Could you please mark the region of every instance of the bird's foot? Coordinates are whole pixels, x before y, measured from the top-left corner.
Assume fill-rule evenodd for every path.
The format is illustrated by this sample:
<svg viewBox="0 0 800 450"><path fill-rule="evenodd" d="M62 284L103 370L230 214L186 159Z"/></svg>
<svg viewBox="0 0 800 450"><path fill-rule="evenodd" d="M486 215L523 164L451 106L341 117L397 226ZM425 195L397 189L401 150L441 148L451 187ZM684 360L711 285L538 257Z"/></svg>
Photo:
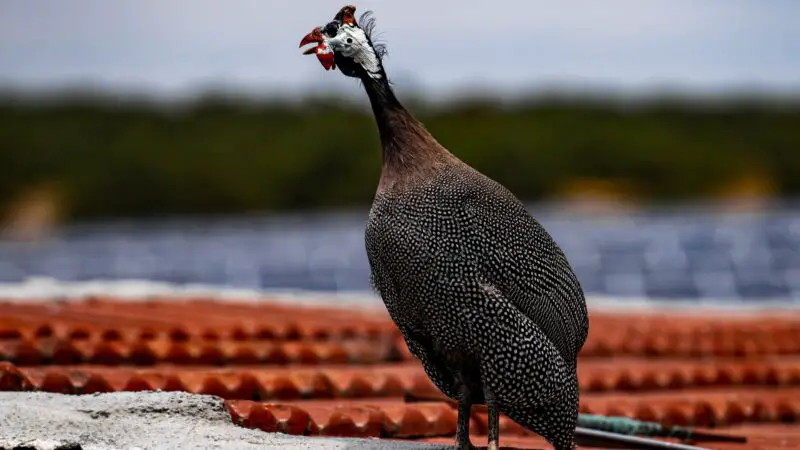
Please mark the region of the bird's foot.
<svg viewBox="0 0 800 450"><path fill-rule="evenodd" d="M458 450L477 450L477 448L470 442L469 441L465 442L457 443L455 447Z"/></svg>
<svg viewBox="0 0 800 450"><path fill-rule="evenodd" d="M487 450L499 450L499 445L498 441L494 440L496 441L491 441L488 443Z"/></svg>

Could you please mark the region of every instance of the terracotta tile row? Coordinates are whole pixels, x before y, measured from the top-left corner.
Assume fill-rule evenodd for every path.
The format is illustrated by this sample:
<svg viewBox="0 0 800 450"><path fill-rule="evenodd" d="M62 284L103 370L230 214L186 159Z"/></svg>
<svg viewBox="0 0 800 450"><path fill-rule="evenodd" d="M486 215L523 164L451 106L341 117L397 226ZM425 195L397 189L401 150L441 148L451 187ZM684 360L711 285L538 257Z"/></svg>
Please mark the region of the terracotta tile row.
<svg viewBox="0 0 800 450"><path fill-rule="evenodd" d="M634 395L627 395L623 393L595 394L587 394L581 404L581 412L617 416L624 416L671 425L716 426L736 424L747 422L773 422L792 423L800 421L800 389L796 388L772 389L774 388L741 387L733 389L690 389L675 391L651 392Z"/></svg>
<svg viewBox="0 0 800 450"><path fill-rule="evenodd" d="M171 366L157 365L149 367L78 365L25 367L23 371L36 388L51 391L75 393L120 390L183 390L196 393L207 393L229 398L249 399L298 398L311 396L344 398L361 397L405 396L419 400L444 400L443 395L433 386L417 363L404 363L361 366L328 365L312 366ZM579 376L583 392L626 392L672 391L677 389L762 386L775 388L800 386L800 360L728 361L701 361L659 360L651 362L625 359L615 363L589 360L579 363Z"/></svg>
<svg viewBox="0 0 800 450"><path fill-rule="evenodd" d="M266 339L317 339L369 337L399 334L385 312L372 310L362 313L335 309L303 308L265 304L262 309L258 306L223 302L216 303L195 301L157 302L123 302L76 301L56 304L51 302L0 302L0 308L5 312L0 319L0 339L46 337L81 339L100 337L107 340L168 338L174 340L196 338L208 340L229 339L233 340Z"/></svg>
<svg viewBox="0 0 800 450"><path fill-rule="evenodd" d="M698 358L711 356L718 357L742 357L772 355L795 355L800 354L800 348L794 340L784 341L780 343L745 341L747 342L725 341L716 342L704 340L682 340L666 341L655 338L638 341L588 341L580 356L590 357L631 356L656 357L673 357Z"/></svg>
<svg viewBox="0 0 800 450"><path fill-rule="evenodd" d="M215 341L220 340L292 340L311 339L316 340L366 338L395 335L395 330L380 326L364 324L359 327L344 324L331 326L327 328L314 328L302 323L289 322L279 325L255 324L242 323L242 325L229 328L217 329L196 325L192 326L178 325L156 327L151 325L136 327L128 324L106 325L118 321L112 320L103 321L103 325L65 322L58 319L44 322L24 321L17 317L10 318L4 317L0 319L0 339L26 339L51 338L81 340L130 341L164 339L176 341L197 340Z"/></svg>
<svg viewBox="0 0 800 450"><path fill-rule="evenodd" d="M10 314L23 313L55 313L63 317L85 317L102 318L111 316L133 323L144 321L148 323L170 323L174 317L186 322L190 319L200 319L205 323L218 326L237 325L243 318L260 322L279 323L302 314L304 322L322 324L324 329L332 325L331 321L353 323L376 322L388 323L389 319L379 302L360 309L301 305L275 301L266 298L261 301L221 301L210 298L171 298L153 297L147 300L128 301L107 297L90 296L83 300L76 300L56 303L50 300L17 302L0 300L0 306ZM664 311L608 312L591 310L593 328L648 334L653 328L664 332L677 331L691 331L697 333L711 333L743 331L747 333L772 332L777 330L800 331L800 312L790 311L764 311L739 313L691 311L687 313Z"/></svg>
<svg viewBox="0 0 800 450"><path fill-rule="evenodd" d="M220 368L181 366L158 366L140 369L126 367L86 366L33 367L20 369L31 387L38 390L75 394L99 392L156 390L177 391L215 395L228 399L276 399L289 400L305 398L329 398L402 397L408 392L416 392L422 395L430 395L431 384L416 365L351 366L262 368L258 366L244 366Z"/></svg>
<svg viewBox="0 0 800 450"><path fill-rule="evenodd" d="M300 303L289 303L267 298L261 300L245 301L223 300L200 297L155 297L133 300L119 299L112 297L88 296L84 298L58 302L50 299L17 301L0 299L0 305L12 312L21 312L42 311L49 312L58 311L62 314L68 315L76 312L124 316L132 315L133 319L148 318L145 313L153 313L165 317L179 317L200 318L206 323L223 324L232 322L232 318L245 319L249 318L268 321L306 313L313 313L313 317L308 317L307 320L324 322L323 317L346 320L351 322L380 320L388 320L379 303L359 309L334 306L325 306L321 304L307 305ZM157 322L159 318L148 317ZM228 313L221 317L219 313Z"/></svg>
<svg viewBox="0 0 800 450"><path fill-rule="evenodd" d="M613 328L622 326L626 329L638 329L644 332L654 327L659 327L667 330L674 329L688 329L703 330L709 327L724 329L738 329L744 327L754 331L760 330L765 331L778 327L792 327L796 329L800 324L800 311L795 309L755 310L723 310L703 309L701 304L698 309L668 310L661 309L643 310L632 309L628 310L590 310L593 323Z"/></svg>
<svg viewBox="0 0 800 450"><path fill-rule="evenodd" d="M353 309L280 303L275 301L245 302L222 302L211 299L191 299L180 301L157 299L143 303L124 302L120 303L112 299L102 300L95 299L87 302L75 302L74 309L82 314L87 312L145 318L152 314L171 319L178 318L180 323L196 322L206 325L208 331L222 329L235 329L247 323L248 327L264 327L261 333L266 334L271 329L276 330L273 338L290 337L324 339L335 337L368 337L381 335L385 333L394 334L398 333L384 309L378 304L360 309Z"/></svg>
<svg viewBox="0 0 800 450"><path fill-rule="evenodd" d="M306 401L289 404L263 403L241 400L233 400L225 402L235 423L251 428L257 428L265 431L298 434L330 436L385 437L408 437L447 436L455 433L457 415L454 409L445 403L437 402L408 404L396 399L394 400L370 400L354 403L315 401Z"/></svg>
<svg viewBox="0 0 800 450"><path fill-rule="evenodd" d="M776 330L770 333L748 333L744 330L715 334L706 334L660 330L654 327L653 332L643 334L631 332L593 329L590 334L581 352L582 357L606 357L618 355L659 357L664 356L698 357L713 356L733 356L742 357L768 355L800 354L800 331L784 331Z"/></svg>
<svg viewBox="0 0 800 450"><path fill-rule="evenodd" d="M793 423L800 422L800 388L775 389L774 388L719 388L714 390L692 389L673 391L638 393L634 395L622 393L582 393L580 411L584 413L614 416L621 416L670 425L705 427L715 427L746 423ZM509 419L502 417L500 427L504 432L515 434L527 434L528 432ZM475 416L480 419L477 429L485 431L486 414L484 406L475 406ZM455 409L455 403L449 399L445 402Z"/></svg>
<svg viewBox="0 0 800 450"><path fill-rule="evenodd" d="M46 336L82 338L97 335L114 340L126 332L138 333L145 339L164 335L175 340L183 340L193 337L211 340L222 339L276 339L375 336L385 333L396 335L396 329L381 308L367 307L362 311L333 308L301 307L277 303L257 302L248 303L218 302L208 299L163 301L159 299L131 302L95 298L84 301L54 302L0 302L4 314L0 321L0 338ZM715 315L661 313L613 314L593 312L589 343L593 346L616 348L620 344L636 346L639 341L652 340L646 347L659 348L672 345L670 341L693 342L736 342L772 345L797 341L800 336L800 314L794 312Z"/></svg>
<svg viewBox="0 0 800 450"><path fill-rule="evenodd" d="M605 358L614 356L669 357L700 358L707 357L745 357L775 355L800 355L800 335L783 338L777 335L767 340L758 341L750 339L730 340L717 340L681 338L651 337L640 339L599 340L590 337L580 354L585 358ZM196 341L201 340L210 342L284 340L305 340L314 339L314 333L308 332L286 335L282 338L275 338L276 333L261 330L252 332L239 329L223 333L217 330L212 340L207 333L196 333L177 327L168 332L156 332L150 329L120 329L108 328L94 332L84 328L52 323L35 327L0 330L5 335L5 339L0 338L0 342L16 340L29 341L41 339L49 339L57 341L74 340L117 342L160 341L169 340L175 342ZM336 339L380 339L389 335L377 333L359 333L353 332ZM396 345L399 359L413 359L399 338ZM230 337L220 337L221 333Z"/></svg>
<svg viewBox="0 0 800 450"><path fill-rule="evenodd" d="M327 330L298 322L272 326L241 326L228 329L215 329L174 325L167 329L157 329L151 326L136 328L117 327L114 320L106 320L103 327L91 327L84 324L66 323L57 318L47 322L36 322L33 316L27 325L19 325L19 317L11 318L3 316L0 320L0 342L17 340L28 341L47 339L55 341L100 341L111 342L168 341L181 342L190 341L225 342L232 341L369 339L374 340L394 338L401 358L412 359L397 332L372 325L331 327ZM597 337L602 331L592 331L581 353L585 358L606 358L612 356L680 357L698 358L711 356L720 357L745 357L771 355L800 355L800 333L776 332L771 334L747 335L733 334L728 337L708 337L689 334L663 333L640 336L611 333L604 337Z"/></svg>
<svg viewBox="0 0 800 450"><path fill-rule="evenodd" d="M262 403L249 401L229 400L227 404L235 422L246 426L265 430L299 434L319 434L345 436L420 437L455 434L457 410L444 402L404 403L398 399L365 399L348 401L338 400L297 401L290 403ZM800 390L777 393L762 389L742 392L732 391L707 392L687 391L680 397L651 395L632 397L587 395L582 401L582 411L600 414L631 417L673 425L700 427L715 427L746 423L792 423L800 420L800 399L784 398L800 394ZM502 415L501 420L501 432L504 436L533 434ZM487 431L485 408L475 407L472 431L484 435Z"/></svg>
<svg viewBox="0 0 800 450"><path fill-rule="evenodd" d="M213 341L194 340L177 342L164 339L141 341L107 341L46 338L35 340L0 340L0 359L24 366L58 364L150 365L160 363L192 365L303 364L372 364L406 360L416 362L400 339L381 337L370 340L358 339L319 342L311 341ZM754 356L747 358L724 358L680 360L665 357L653 359L631 357L595 358L582 355L578 373L586 390L639 389L660 389L699 385L762 384L795 384L800 382L800 357Z"/></svg>
<svg viewBox="0 0 800 450"><path fill-rule="evenodd" d="M42 338L37 340L0 340L0 359L26 366L49 364L58 364L151 365L157 363L169 363L185 365L304 364L369 364L399 360L404 357L397 347L397 341L390 338L332 341L238 341L224 340L211 342L199 340L177 342L163 339L140 341L80 341L51 338Z"/></svg>
<svg viewBox="0 0 800 450"><path fill-rule="evenodd" d="M97 392L155 390L179 391L216 395L228 399L279 399L286 400L332 398L341 399L385 397L435 400L447 400L434 388L416 365L389 365L359 368L355 367L328 368L321 370L309 368L260 369L256 368L197 369L166 366L140 370L106 367L80 366L53 368L23 368L21 377L13 366L5 365L4 385L11 390L28 385L34 389L72 394ZM744 387L718 389L691 389L643 392L632 395L618 392L604 393L587 392L582 395L582 408L584 412L627 416L676 424L703 424L738 423L744 421L796 421L800 412L800 388Z"/></svg>
<svg viewBox="0 0 800 450"><path fill-rule="evenodd" d="M622 357L603 359L584 358L579 361L578 374L582 390L589 392L665 390L695 387L747 386L800 386L800 357L776 357L686 359L672 358L659 358L655 359Z"/></svg>

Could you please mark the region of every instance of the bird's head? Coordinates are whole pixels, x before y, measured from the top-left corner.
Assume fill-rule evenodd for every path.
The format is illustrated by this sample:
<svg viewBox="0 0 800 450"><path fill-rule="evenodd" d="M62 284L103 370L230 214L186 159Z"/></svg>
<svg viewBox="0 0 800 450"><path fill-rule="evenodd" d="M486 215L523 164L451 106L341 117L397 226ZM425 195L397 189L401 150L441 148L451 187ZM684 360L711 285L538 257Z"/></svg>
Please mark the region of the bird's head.
<svg viewBox="0 0 800 450"><path fill-rule="evenodd" d="M345 75L351 77L379 79L385 77L382 65L382 58L385 53L385 47L372 41L372 33L374 29L374 20L369 12L364 13L357 22L355 16L356 6L348 5L340 9L332 21L325 25L316 27L300 41L300 47L313 43L316 45L306 50L304 54L315 54L323 66L327 70L338 68Z"/></svg>

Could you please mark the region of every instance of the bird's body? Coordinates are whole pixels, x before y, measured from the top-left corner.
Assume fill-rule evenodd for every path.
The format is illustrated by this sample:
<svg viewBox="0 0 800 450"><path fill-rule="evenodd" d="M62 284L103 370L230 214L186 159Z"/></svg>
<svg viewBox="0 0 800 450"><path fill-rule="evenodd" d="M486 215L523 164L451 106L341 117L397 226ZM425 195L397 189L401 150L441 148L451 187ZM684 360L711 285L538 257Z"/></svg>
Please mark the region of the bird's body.
<svg viewBox="0 0 800 450"><path fill-rule="evenodd" d="M409 136L417 136L419 143L403 142L416 150L399 150L408 160L385 163L382 178L366 227L366 244L373 284L402 333L411 352L421 360L427 374L438 388L457 401L468 392L470 404L487 404L486 394L493 395L499 410L521 424L551 440L559 448L571 448L578 407L576 357L588 334L587 313L582 289L565 256L548 233L507 189L460 161L434 141L421 126L409 121L406 126L419 127Z"/></svg>

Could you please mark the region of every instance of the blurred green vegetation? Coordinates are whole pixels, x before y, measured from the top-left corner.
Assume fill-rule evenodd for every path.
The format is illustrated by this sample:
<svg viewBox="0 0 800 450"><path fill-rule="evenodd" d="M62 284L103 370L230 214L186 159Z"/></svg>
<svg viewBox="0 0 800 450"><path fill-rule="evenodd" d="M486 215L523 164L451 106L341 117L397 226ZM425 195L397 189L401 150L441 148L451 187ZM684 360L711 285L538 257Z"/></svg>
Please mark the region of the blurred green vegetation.
<svg viewBox="0 0 800 450"><path fill-rule="evenodd" d="M70 98L40 103L4 95L0 99L0 208L5 208L31 188L42 185L55 186L66 218L83 218L195 213L232 213L249 211L319 208L370 204L379 177L380 153L377 133L369 109L332 98L293 103L247 102L211 97L179 107L96 98ZM800 102L733 100L700 103L684 100L655 99L632 104L613 100L533 98L506 104L485 100L468 100L435 107L411 100L405 102L445 146L470 164L508 186L522 199L536 200L558 195L572 180L593 179L624 182L635 197L647 200L677 200L706 196L723 186L755 173L767 177L778 195L791 196L800 193Z"/></svg>

